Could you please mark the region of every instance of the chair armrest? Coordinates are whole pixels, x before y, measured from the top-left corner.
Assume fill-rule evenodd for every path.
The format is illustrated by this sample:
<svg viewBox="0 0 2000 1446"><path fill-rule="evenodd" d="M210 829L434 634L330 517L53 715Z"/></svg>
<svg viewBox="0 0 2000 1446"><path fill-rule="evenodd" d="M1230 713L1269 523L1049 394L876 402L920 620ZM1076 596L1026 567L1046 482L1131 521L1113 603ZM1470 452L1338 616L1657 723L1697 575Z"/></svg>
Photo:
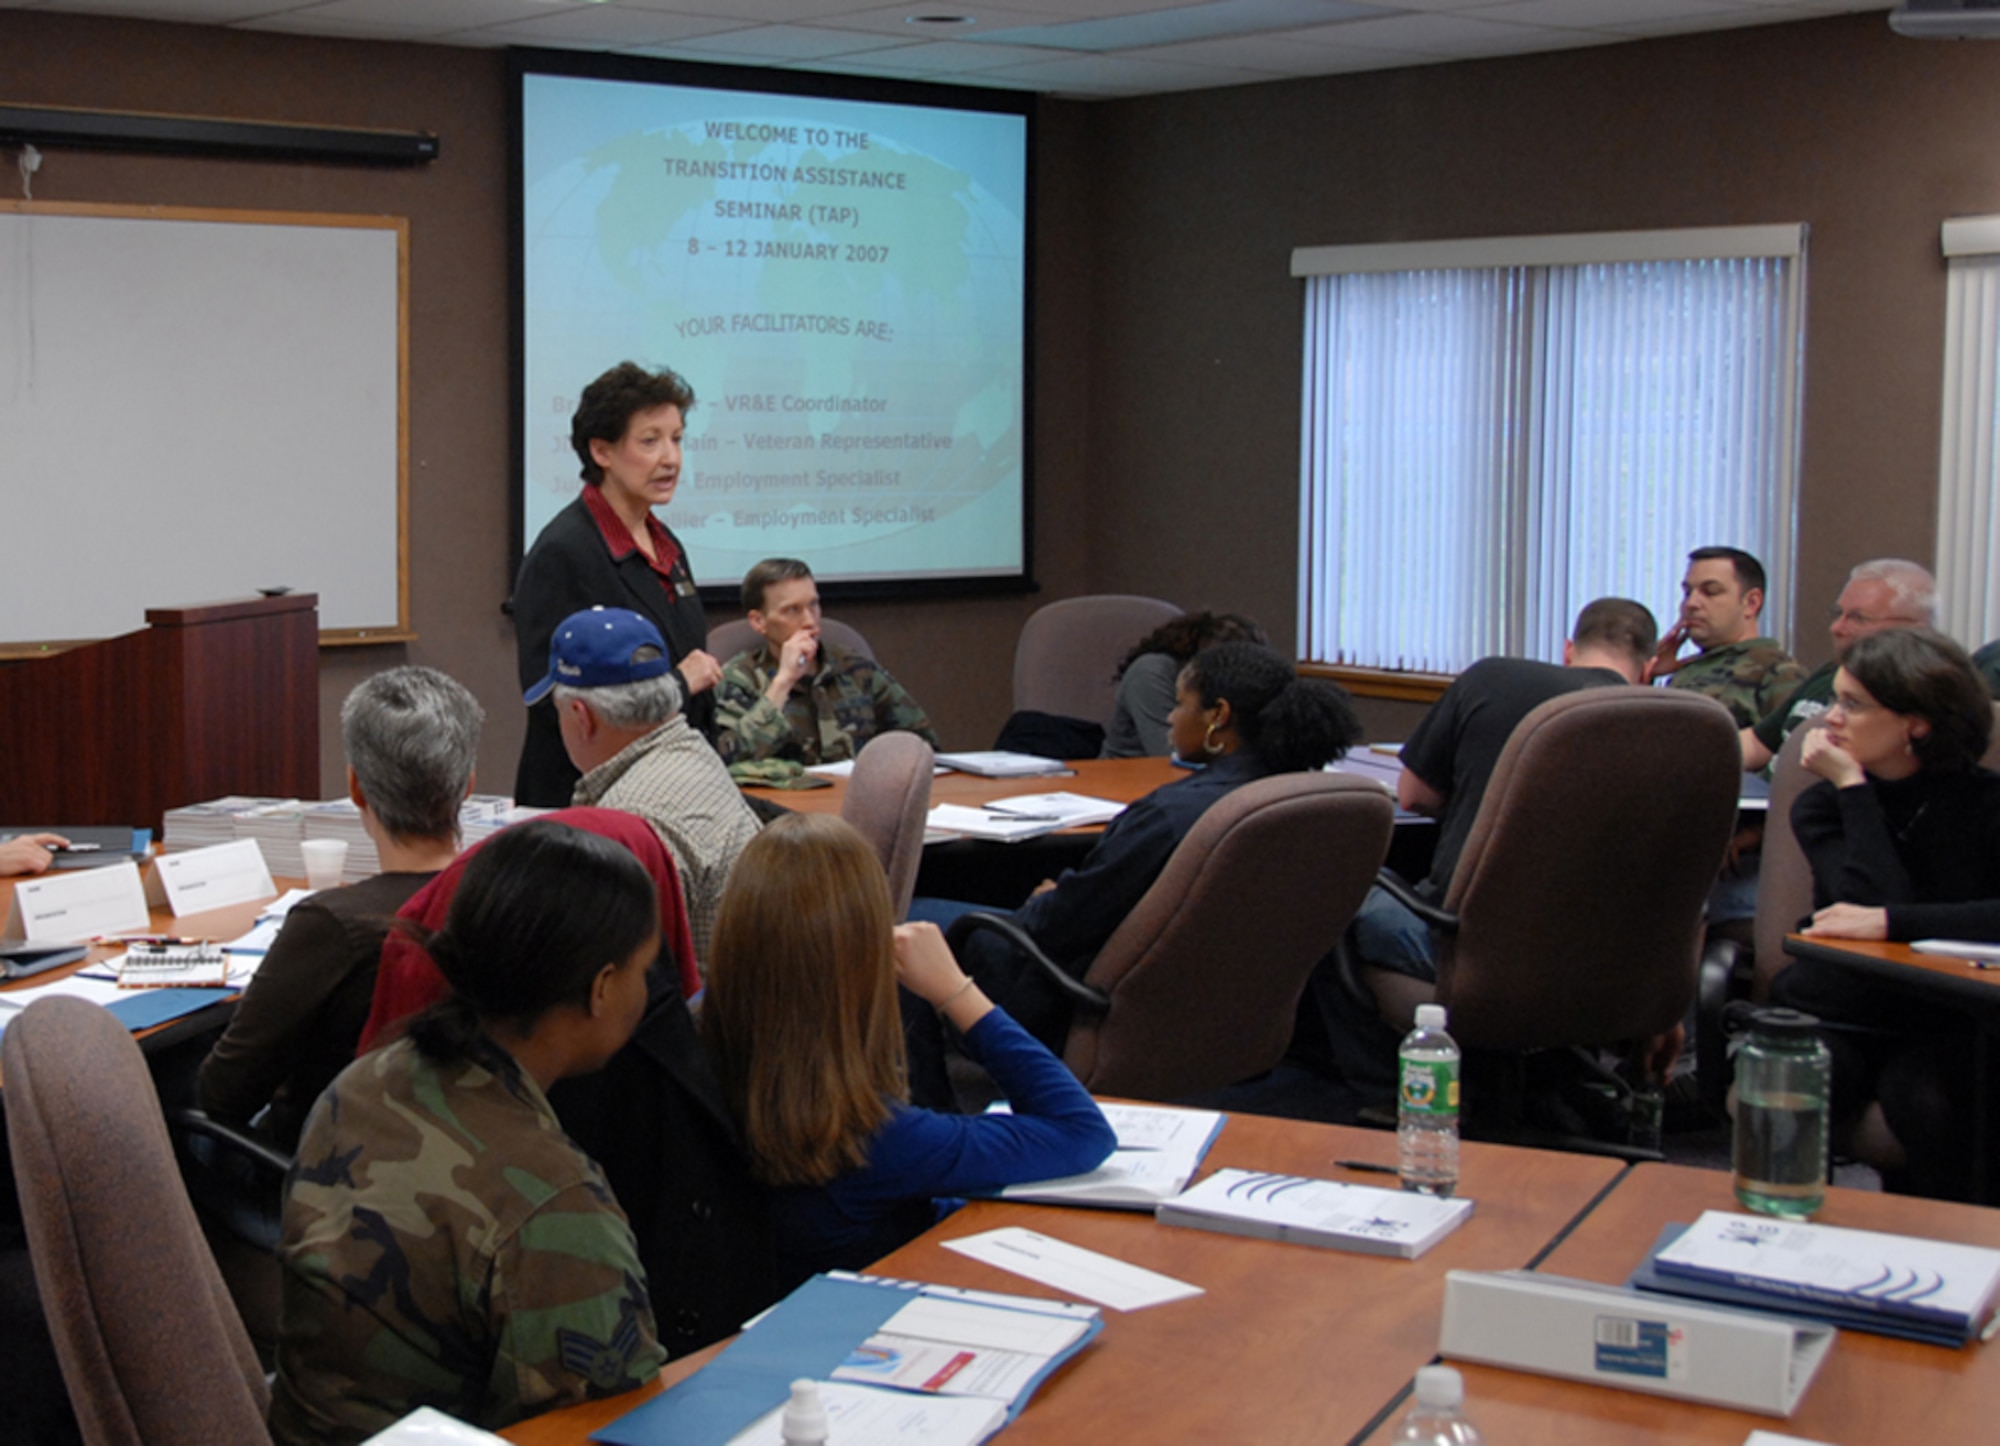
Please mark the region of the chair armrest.
<svg viewBox="0 0 2000 1446"><path fill-rule="evenodd" d="M1427 924L1446 932L1455 932L1459 926L1458 918L1419 898L1401 877L1393 871L1386 868L1378 871L1376 882L1385 892Z"/></svg>
<svg viewBox="0 0 2000 1446"><path fill-rule="evenodd" d="M1042 951L1030 935L1010 918L990 913L976 912L961 916L952 922L944 937L956 956L961 945L975 934L984 931L998 934L1035 965L1054 985L1074 1003L1099 1014L1109 1012L1110 997L1102 991L1081 981L1061 968Z"/></svg>
<svg viewBox="0 0 2000 1446"><path fill-rule="evenodd" d="M294 1163L294 1159L244 1131L214 1119L198 1108L181 1108L167 1111L166 1117L169 1128L183 1133L207 1136L250 1160L260 1168L282 1177L289 1173Z"/></svg>

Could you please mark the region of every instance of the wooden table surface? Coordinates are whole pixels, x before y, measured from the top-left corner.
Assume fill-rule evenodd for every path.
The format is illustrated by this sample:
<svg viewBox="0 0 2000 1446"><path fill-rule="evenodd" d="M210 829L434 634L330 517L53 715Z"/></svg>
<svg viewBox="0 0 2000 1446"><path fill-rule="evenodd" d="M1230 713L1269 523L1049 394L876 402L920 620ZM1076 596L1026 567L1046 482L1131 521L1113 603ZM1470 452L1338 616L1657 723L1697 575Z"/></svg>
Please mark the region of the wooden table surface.
<svg viewBox="0 0 2000 1446"><path fill-rule="evenodd" d="M1312 1446L1348 1440L1368 1425L1436 1349L1445 1273L1451 1269L1497 1269L1527 1265L1618 1177L1623 1166L1606 1159L1472 1144L1464 1146L1462 1187L1478 1204L1469 1222L1415 1263L1163 1226L1144 1213L976 1202L872 1268L877 1274L1038 1296L1059 1292L944 1249L941 1242L1004 1225L1021 1225L1203 1287L1202 1296L1127 1313L1106 1309L1104 1334L1042 1389L1003 1438L1010 1443L1200 1441ZM1381 1183L1334 1166L1336 1157L1393 1161L1395 1137L1381 1132L1232 1114L1203 1168L1237 1165ZM650 1390L526 1421L501 1434L516 1443L575 1443L648 1397Z"/></svg>
<svg viewBox="0 0 2000 1446"><path fill-rule="evenodd" d="M151 932L225 941L239 937L250 929L260 911L273 901L268 898L175 918L166 907L150 909ZM146 1049L160 1048L225 1023L234 1006L233 997L187 1015L138 1031L136 1037ZM52 969L18 981L0 981L0 995L45 985L75 973L89 965L121 952L123 947L115 942L93 946L85 961ZM0 877L0 921L11 911L14 886L21 879ZM302 880L274 880L280 890L303 886Z"/></svg>
<svg viewBox="0 0 2000 1446"><path fill-rule="evenodd" d="M2000 1001L2000 968L1974 968L1973 962L1959 957L1918 953L1906 943L1815 938L1795 933L1786 936L1785 950L1795 958L1816 960L1848 967L1905 985L1942 989L1959 998L1990 1008Z"/></svg>
<svg viewBox="0 0 2000 1446"><path fill-rule="evenodd" d="M954 771L933 776L931 802L977 807L1001 798L1027 794L1066 791L1123 803L1133 802L1165 784L1187 776L1189 772L1162 758L1078 760L1067 765L1073 772L1067 775L1020 778L994 778ZM835 778L831 787L805 790L755 789L744 790L798 812L838 813L847 788L847 779ZM1100 826L1092 826L1088 832L1100 831Z"/></svg>
<svg viewBox="0 0 2000 1446"><path fill-rule="evenodd" d="M1739 1446L1754 1428L1846 1446L1906 1446L1935 1441L1991 1441L2000 1433L2000 1354L1993 1345L1956 1350L1845 1330L1790 1420L1476 1365L1464 1364L1469 1414L1489 1441L1553 1446L1665 1446L1669 1442ZM1606 1283L1623 1283L1666 1223L1691 1223L1705 1209L1737 1209L1728 1172L1647 1163L1632 1170L1539 1268L1543 1271ZM1815 1222L2000 1247L2000 1210L1834 1187ZM1366 1439L1373 1446L1383 1446L1393 1434L1394 1420Z"/></svg>

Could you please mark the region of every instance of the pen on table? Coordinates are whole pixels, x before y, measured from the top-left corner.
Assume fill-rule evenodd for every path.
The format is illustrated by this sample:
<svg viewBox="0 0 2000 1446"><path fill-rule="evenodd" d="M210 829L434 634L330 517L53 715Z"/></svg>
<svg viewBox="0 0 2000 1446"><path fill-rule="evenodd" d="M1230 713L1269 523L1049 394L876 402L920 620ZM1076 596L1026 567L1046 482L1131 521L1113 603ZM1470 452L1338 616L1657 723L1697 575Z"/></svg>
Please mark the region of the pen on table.
<svg viewBox="0 0 2000 1446"><path fill-rule="evenodd" d="M1992 970L2000 967L2000 961L1970 959L1965 961L1969 967L1978 970Z"/></svg>
<svg viewBox="0 0 2000 1446"><path fill-rule="evenodd" d="M1400 1170L1394 1166L1361 1160L1337 1159L1332 1162L1339 1167L1360 1172L1393 1175L1400 1175Z"/></svg>

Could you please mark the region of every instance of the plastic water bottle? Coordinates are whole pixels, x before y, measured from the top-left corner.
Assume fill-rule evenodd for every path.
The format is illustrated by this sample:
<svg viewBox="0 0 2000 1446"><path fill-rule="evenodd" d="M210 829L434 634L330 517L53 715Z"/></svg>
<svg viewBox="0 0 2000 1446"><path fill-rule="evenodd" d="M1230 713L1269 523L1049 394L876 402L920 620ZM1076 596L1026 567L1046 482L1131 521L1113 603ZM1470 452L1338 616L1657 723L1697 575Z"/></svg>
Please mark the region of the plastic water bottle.
<svg viewBox="0 0 2000 1446"><path fill-rule="evenodd" d="M1458 1174L1461 1052L1446 1031L1446 1009L1438 1004L1425 1004L1417 1007L1414 1030L1403 1039L1399 1051L1399 1173L1403 1189L1446 1197L1454 1195Z"/></svg>
<svg viewBox="0 0 2000 1446"><path fill-rule="evenodd" d="M1395 1443L1411 1443L1415 1446L1483 1446L1483 1436L1463 1412L1464 1387L1460 1372L1449 1366L1435 1365L1421 1368L1415 1377L1415 1403L1391 1440Z"/></svg>
<svg viewBox="0 0 2000 1446"><path fill-rule="evenodd" d="M1750 1014L1750 1028L1735 1056L1735 1116L1732 1139L1734 1190L1739 1202L1753 1211L1798 1219L1813 1215L1824 1202L1828 1168L1828 1134L1831 1061L1814 1017L1790 1009L1766 1008Z"/></svg>
<svg viewBox="0 0 2000 1446"><path fill-rule="evenodd" d="M807 1377L793 1381L780 1421L782 1446L822 1446L829 1440L829 1421L815 1381Z"/></svg>

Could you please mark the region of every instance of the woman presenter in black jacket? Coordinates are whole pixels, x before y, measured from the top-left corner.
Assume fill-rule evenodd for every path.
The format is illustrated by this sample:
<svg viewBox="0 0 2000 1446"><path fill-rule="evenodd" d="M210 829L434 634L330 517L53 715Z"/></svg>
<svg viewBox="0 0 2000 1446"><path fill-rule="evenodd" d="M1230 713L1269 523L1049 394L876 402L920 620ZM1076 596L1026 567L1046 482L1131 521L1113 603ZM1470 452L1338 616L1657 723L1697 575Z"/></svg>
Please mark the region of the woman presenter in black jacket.
<svg viewBox="0 0 2000 1446"><path fill-rule="evenodd" d="M524 690L547 675L552 632L565 617L592 606L629 608L653 620L670 646L689 721L706 735L713 733L714 689L722 669L706 650L707 624L685 549L655 513L672 500L680 478L685 417L696 401L690 384L670 369L650 372L628 360L604 373L586 387L572 420L571 442L580 460L584 485L579 497L550 520L522 561L511 604L517 631L519 671ZM515 784L516 802L547 807L568 806L578 774L563 746L553 704L532 706Z"/></svg>

